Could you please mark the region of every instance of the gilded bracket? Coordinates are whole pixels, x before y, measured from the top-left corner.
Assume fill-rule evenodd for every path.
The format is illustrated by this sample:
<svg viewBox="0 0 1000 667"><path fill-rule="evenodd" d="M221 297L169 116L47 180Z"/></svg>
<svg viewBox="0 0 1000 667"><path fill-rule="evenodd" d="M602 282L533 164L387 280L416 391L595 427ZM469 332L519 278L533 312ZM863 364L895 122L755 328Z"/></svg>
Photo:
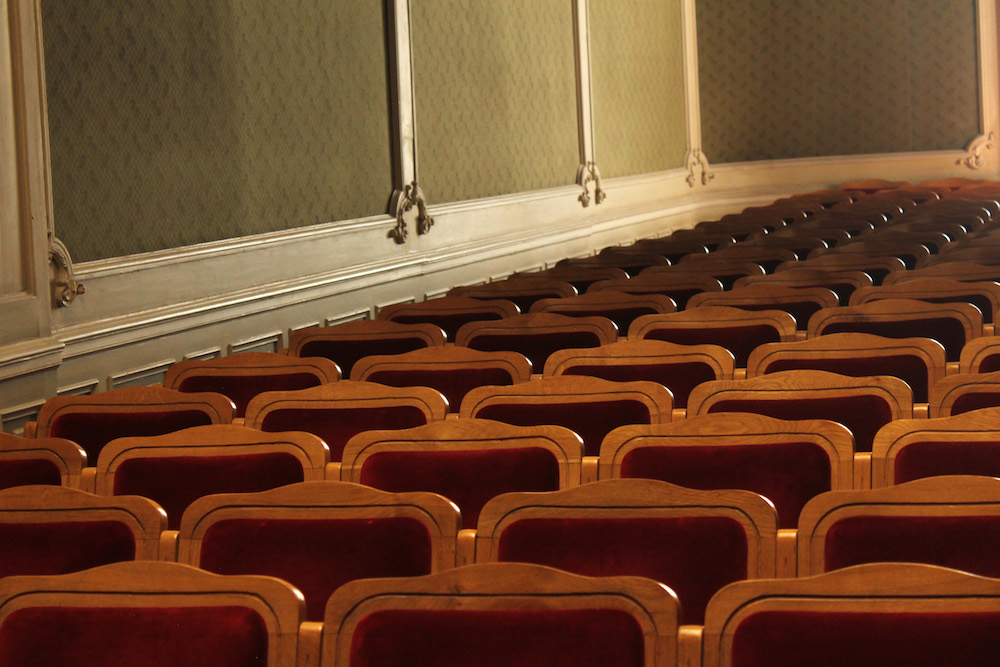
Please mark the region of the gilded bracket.
<svg viewBox="0 0 1000 667"><path fill-rule="evenodd" d="M416 222L418 234L423 235L429 233L430 229L434 224L434 220L429 214L424 196L416 181L405 185L402 191L394 191L392 207L396 218L396 225L386 234L398 244L402 244L406 242L408 235L408 231L404 215L416 206L418 211Z"/></svg>
<svg viewBox="0 0 1000 667"><path fill-rule="evenodd" d="M961 165L963 164L969 168L975 170L982 168L983 164L983 152L994 148L995 142L995 135L992 131L987 134L975 137L966 147L967 156L958 160L956 164Z"/></svg>
<svg viewBox="0 0 1000 667"><path fill-rule="evenodd" d="M86 290L85 286L75 280L72 261L67 247L50 232L48 237L49 243L48 255L50 270L50 281L53 307L65 307L70 305L78 295L84 294Z"/></svg>
<svg viewBox="0 0 1000 667"><path fill-rule="evenodd" d="M698 169L701 171L700 180L703 186L707 185L714 178L714 174L708 170L710 166L707 158L699 148L693 148L688 152L686 161L689 174L686 178L689 187L694 188L696 183L700 178L695 174Z"/></svg>
<svg viewBox="0 0 1000 667"><path fill-rule="evenodd" d="M596 205L600 205L606 199L606 195L601 186L601 178L599 170L595 162L591 161L578 166L577 183L582 187L583 191L578 198L583 207L588 207L591 200L591 196L588 187L589 183L594 182L594 200Z"/></svg>

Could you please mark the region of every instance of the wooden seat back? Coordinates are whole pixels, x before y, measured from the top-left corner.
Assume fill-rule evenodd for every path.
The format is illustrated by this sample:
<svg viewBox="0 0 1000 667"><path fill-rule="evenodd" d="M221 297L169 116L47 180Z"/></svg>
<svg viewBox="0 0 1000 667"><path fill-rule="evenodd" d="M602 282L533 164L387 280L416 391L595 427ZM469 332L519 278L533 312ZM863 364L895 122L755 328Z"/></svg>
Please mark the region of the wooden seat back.
<svg viewBox="0 0 1000 667"><path fill-rule="evenodd" d="M215 359L182 361L171 365L166 372L163 383L164 387L187 393L212 392L223 394L232 400L236 406L236 417L244 417L248 402L255 396L266 391L284 391L302 389L338 381L342 372L333 361L320 357L293 357L283 354L260 352L245 352Z"/></svg>
<svg viewBox="0 0 1000 667"><path fill-rule="evenodd" d="M232 423L235 413L235 407L231 399L217 393L185 393L160 387L127 387L91 395L77 396L56 396L46 401L39 412L36 425L31 428L34 437L69 439L83 448L90 463L96 462L103 447L111 440L122 437L158 435L199 425Z"/></svg>
<svg viewBox="0 0 1000 667"><path fill-rule="evenodd" d="M249 405L245 422L246 426L266 432L303 431L319 436L329 447L331 461L339 461L345 444L352 437L363 430L409 428L445 418L448 412L448 401L439 391L426 387L390 387L372 382L342 381L337 383L293 392L268 392L253 399Z"/></svg>
<svg viewBox="0 0 1000 667"><path fill-rule="evenodd" d="M704 608L712 594L730 582L750 578L775 577L777 516L773 505L759 495L742 490L699 491L648 479L613 479L549 493L511 493L498 496L488 502L481 512L476 535L476 562L521 562L545 565L587 576L644 576L669 586L681 601L683 624L703 624Z"/></svg>
<svg viewBox="0 0 1000 667"><path fill-rule="evenodd" d="M293 331L290 336L288 350L289 356L306 357L323 357L333 360L340 368L344 378L350 377L353 366L360 358L376 354L398 354L422 348L444 345L447 337L443 329L436 325L427 323L403 323L386 320L363 320L327 327L313 327Z"/></svg>
<svg viewBox="0 0 1000 667"><path fill-rule="evenodd" d="M453 341L457 332L461 326L469 322L487 320L498 320L516 315L520 312L518 308L513 302L503 299L488 300L454 296L448 296L417 303L404 303L387 306L379 310L378 319L408 324L417 323L426 323L433 324L444 330L449 341Z"/></svg>
<svg viewBox="0 0 1000 667"><path fill-rule="evenodd" d="M345 449L340 479L392 492L427 491L443 495L457 504L462 513L463 528L475 528L481 508L493 496L514 491L549 491L579 485L581 477L582 443L579 436L563 427L550 425L523 427L488 420L463 418L432 423L426 426L395 431L367 431L352 438Z"/></svg>
<svg viewBox="0 0 1000 667"><path fill-rule="evenodd" d="M852 377L816 370L788 370L742 380L706 382L695 388L689 398L688 415L699 415L717 412L750 412L788 420L813 419L828 419L845 425L854 435L856 451L869 453L875 433L884 425L896 419L912 418L913 409L912 393L908 385L898 378L886 376Z"/></svg>
<svg viewBox="0 0 1000 667"><path fill-rule="evenodd" d="M266 433L237 425L218 425L193 428L161 436L123 438L112 441L101 453L96 469L96 493L108 496L139 495L153 500L166 510L169 528L176 531L185 509L196 499L209 494L261 491L296 482L324 479L329 450L319 438L305 432Z"/></svg>
<svg viewBox="0 0 1000 667"><path fill-rule="evenodd" d="M632 294L625 292L610 290L603 290L566 298L542 299L534 303L531 308L531 313L553 313L576 317L605 317L615 323L619 332L627 332L633 320L642 315L670 313L677 310L677 304L667 296L658 294Z"/></svg>
<svg viewBox="0 0 1000 667"><path fill-rule="evenodd" d="M798 329L804 331L812 315L823 308L835 308L839 306L839 298L831 289L824 287L795 287L777 284L759 283L745 287L736 288L724 292L699 294L692 297L688 304L689 309L701 306L717 306L737 308L754 311L763 311L779 310L787 312L794 318Z"/></svg>
<svg viewBox="0 0 1000 667"><path fill-rule="evenodd" d="M26 438L0 432L0 489L23 485L60 485L78 489L81 483L81 473L87 462L86 454L80 446L69 440L57 438Z"/></svg>
<svg viewBox="0 0 1000 667"><path fill-rule="evenodd" d="M521 313L527 313L533 303L539 299L575 296L578 292L570 283L558 280L508 278L480 285L462 286L452 288L447 292L447 296L469 298L483 300L495 300L500 299L510 301L517 305Z"/></svg>
<svg viewBox="0 0 1000 667"><path fill-rule="evenodd" d="M554 424L571 429L583 439L585 456L597 456L603 439L612 430L622 425L639 423L654 424L669 422L672 417L673 399L668 389L655 382L646 381L614 382L595 377L567 375L548 377L509 387L481 387L468 392L461 406L459 417L487 419L524 426Z"/></svg>
<svg viewBox="0 0 1000 667"><path fill-rule="evenodd" d="M547 377L565 375L585 375L618 382L643 380L657 382L668 388L672 394L674 408L686 408L688 395L693 388L702 382L717 379L732 379L734 370L734 356L726 349L716 345L681 345L655 340L627 340L592 348L573 349L557 351L549 357L543 374Z"/></svg>
<svg viewBox="0 0 1000 667"><path fill-rule="evenodd" d="M822 287L830 289L838 296L839 304L847 304L853 292L860 288L873 285L871 277L862 271L852 270L839 271L810 268L794 268L763 276L747 276L736 281L734 289L764 284L801 288L808 287Z"/></svg>
<svg viewBox="0 0 1000 667"><path fill-rule="evenodd" d="M988 281L961 281L945 278L919 278L888 285L857 290L852 296L850 305L860 305L874 301L888 299L911 299L933 303L969 303L975 306L981 311L984 324L993 325L1000 314L1000 283Z"/></svg>
<svg viewBox="0 0 1000 667"><path fill-rule="evenodd" d="M289 485L258 493L210 495L196 500L184 513L178 538L178 561L219 574L254 574L278 577L296 586L305 596L308 621L321 621L328 597L344 583L361 578L424 575L455 567L457 537L461 519L457 506L440 495L420 492L393 494L359 485L332 481L315 481Z"/></svg>
<svg viewBox="0 0 1000 667"><path fill-rule="evenodd" d="M670 298L676 305L678 310L683 310L691 297L701 292L722 291L723 286L720 280L711 275L700 273L672 272L674 273L644 273L630 279L599 281L590 286L588 292L592 293L604 290L637 295L661 295ZM621 333L628 330L620 330Z"/></svg>

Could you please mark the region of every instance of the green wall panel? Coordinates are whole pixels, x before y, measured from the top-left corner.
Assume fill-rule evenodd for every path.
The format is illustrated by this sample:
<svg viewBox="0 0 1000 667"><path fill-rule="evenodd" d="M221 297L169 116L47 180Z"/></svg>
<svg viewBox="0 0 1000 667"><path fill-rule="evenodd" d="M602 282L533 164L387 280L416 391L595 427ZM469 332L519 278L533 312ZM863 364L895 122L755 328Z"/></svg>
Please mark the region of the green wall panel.
<svg viewBox="0 0 1000 667"><path fill-rule="evenodd" d="M696 0L703 150L713 163L816 156L960 149L979 132L976 12L974 0L753 0Z"/></svg>
<svg viewBox="0 0 1000 667"><path fill-rule="evenodd" d="M378 0L42 0L55 225L76 261L93 260L383 213L393 188L384 9Z"/></svg>
<svg viewBox="0 0 1000 667"><path fill-rule="evenodd" d="M506 0L497 3L478 0L412 0L411 11L419 177L421 186L431 204L541 189L574 183L579 160L575 68L573 3L569 0Z"/></svg>
<svg viewBox="0 0 1000 667"><path fill-rule="evenodd" d="M684 166L687 147L684 86L681 0L590 0L590 29L592 88L596 161L603 177L625 176L660 171Z"/></svg>

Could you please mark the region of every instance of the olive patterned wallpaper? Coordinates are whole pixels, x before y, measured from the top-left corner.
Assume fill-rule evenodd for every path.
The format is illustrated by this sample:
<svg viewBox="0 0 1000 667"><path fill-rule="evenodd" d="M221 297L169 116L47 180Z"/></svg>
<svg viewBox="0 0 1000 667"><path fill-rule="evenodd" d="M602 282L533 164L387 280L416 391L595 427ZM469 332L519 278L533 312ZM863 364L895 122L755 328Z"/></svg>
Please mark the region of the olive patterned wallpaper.
<svg viewBox="0 0 1000 667"><path fill-rule="evenodd" d="M578 134L573 3L569 0L505 0L496 3L479 0L413 0L411 11L419 182L430 203L442 203L573 184L580 159Z"/></svg>
<svg viewBox="0 0 1000 667"><path fill-rule="evenodd" d="M94 260L386 212L393 187L384 10L379 0L42 0L55 226L76 261Z"/></svg>
<svg viewBox="0 0 1000 667"><path fill-rule="evenodd" d="M960 149L979 133L976 10L973 0L696 0L703 151L712 163L834 155Z"/></svg>
<svg viewBox="0 0 1000 667"><path fill-rule="evenodd" d="M684 166L687 143L685 108L681 0L590 0L590 31L592 94L594 110L595 158L603 177L627 176L660 171Z"/></svg>

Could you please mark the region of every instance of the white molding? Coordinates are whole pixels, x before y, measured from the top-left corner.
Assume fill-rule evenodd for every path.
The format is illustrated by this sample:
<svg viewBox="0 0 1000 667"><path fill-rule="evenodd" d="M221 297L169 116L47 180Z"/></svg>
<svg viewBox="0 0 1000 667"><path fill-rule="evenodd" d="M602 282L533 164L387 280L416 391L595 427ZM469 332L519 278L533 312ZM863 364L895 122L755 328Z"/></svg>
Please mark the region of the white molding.
<svg viewBox="0 0 1000 667"><path fill-rule="evenodd" d="M329 327L349 322L369 320L372 319L372 312L370 308L366 310L340 316L324 318L324 326Z"/></svg>
<svg viewBox="0 0 1000 667"><path fill-rule="evenodd" d="M284 331L277 331L232 343L227 346L227 355L231 355L251 351L260 351L275 352L279 349L284 346Z"/></svg>
<svg viewBox="0 0 1000 667"><path fill-rule="evenodd" d="M147 386L155 384L161 384L168 369L175 363L175 359L166 359L155 363L108 376L108 386L112 389L134 386Z"/></svg>

